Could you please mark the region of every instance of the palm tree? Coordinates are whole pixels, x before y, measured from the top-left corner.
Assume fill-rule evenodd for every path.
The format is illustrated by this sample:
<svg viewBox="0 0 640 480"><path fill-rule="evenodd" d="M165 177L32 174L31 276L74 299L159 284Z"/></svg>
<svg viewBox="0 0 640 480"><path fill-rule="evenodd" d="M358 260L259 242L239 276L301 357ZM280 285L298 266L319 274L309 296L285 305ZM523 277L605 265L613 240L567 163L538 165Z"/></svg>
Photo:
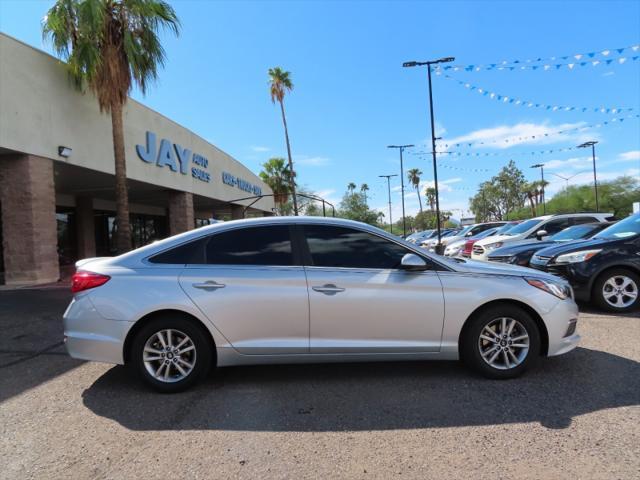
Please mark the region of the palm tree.
<svg viewBox="0 0 640 480"><path fill-rule="evenodd" d="M365 183L363 183L360 188L361 191L364 195L364 201L366 205L367 203L367 193L369 190L369 188L367 184Z"/></svg>
<svg viewBox="0 0 640 480"><path fill-rule="evenodd" d="M294 176L289 168L285 163L285 158L276 157L270 159L262 165L263 169L259 174L260 178L273 190L275 204L278 204L280 212L282 213L291 193L291 184L295 185L295 181Z"/></svg>
<svg viewBox="0 0 640 480"><path fill-rule="evenodd" d="M423 211L420 193L419 189L420 185L420 176L424 172L421 172L418 168L414 168L407 171L407 176L409 181L413 186L416 190L419 201L420 212Z"/></svg>
<svg viewBox="0 0 640 480"><path fill-rule="evenodd" d="M347 187L348 192L352 195L354 194L356 188L356 184L352 182L350 182Z"/></svg>
<svg viewBox="0 0 640 480"><path fill-rule="evenodd" d="M161 0L57 0L43 21L43 36L50 38L55 52L67 62L66 67L76 87L83 91L88 86L97 98L100 110L111 114L115 167L115 185L117 230L116 241L117 250L121 253L131 249L131 242L123 122L123 109L134 83L145 94L148 84L158 78L158 67L164 65L165 53L158 36L160 28L168 28L177 36L179 32L179 21L172 7Z"/></svg>
<svg viewBox="0 0 640 480"><path fill-rule="evenodd" d="M284 100L285 94L293 90L293 84L290 78L290 72L282 70L281 66L268 69L271 99L273 103L279 102L283 121L288 158L289 170L292 174L291 179L291 192L293 200L294 214L298 216L298 209L295 185L293 179L295 175L292 158L286 118L284 107Z"/></svg>
<svg viewBox="0 0 640 480"><path fill-rule="evenodd" d="M436 193L434 187L427 187L425 190L425 195L428 203L429 203L431 211L435 210Z"/></svg>

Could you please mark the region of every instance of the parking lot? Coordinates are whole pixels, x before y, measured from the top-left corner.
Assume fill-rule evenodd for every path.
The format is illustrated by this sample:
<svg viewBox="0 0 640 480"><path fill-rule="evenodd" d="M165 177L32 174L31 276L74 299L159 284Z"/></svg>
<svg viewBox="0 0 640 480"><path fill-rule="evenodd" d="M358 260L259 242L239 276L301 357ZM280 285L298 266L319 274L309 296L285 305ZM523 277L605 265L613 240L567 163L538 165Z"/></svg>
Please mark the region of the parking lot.
<svg viewBox="0 0 640 480"><path fill-rule="evenodd" d="M391 478L631 478L640 475L640 315L613 316L586 309L578 327L584 339L581 347L567 356L544 360L524 377L513 381L489 381L473 375L456 362L240 367L216 371L202 386L181 395L158 395L147 390L129 376L124 367L74 361L63 352L61 316L71 296L65 288L0 291L0 426L0 478L231 478Z"/></svg>

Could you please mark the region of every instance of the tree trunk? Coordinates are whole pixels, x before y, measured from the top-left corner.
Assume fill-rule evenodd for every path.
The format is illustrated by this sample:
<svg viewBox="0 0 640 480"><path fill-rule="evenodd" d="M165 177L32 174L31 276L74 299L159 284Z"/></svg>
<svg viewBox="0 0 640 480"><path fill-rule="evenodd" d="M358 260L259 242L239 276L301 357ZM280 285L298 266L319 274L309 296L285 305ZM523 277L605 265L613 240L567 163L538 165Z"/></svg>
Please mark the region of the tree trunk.
<svg viewBox="0 0 640 480"><path fill-rule="evenodd" d="M295 178L292 159L287 125L284 107L282 99L280 101L281 111L284 127L288 158L288 162L291 175L290 182L290 186L292 194L293 205L294 209L294 215L298 217L298 211L297 198L295 184Z"/></svg>
<svg viewBox="0 0 640 480"><path fill-rule="evenodd" d="M531 192L527 192L527 197L528 197L532 213L535 218L536 215L536 208L534 204L533 198L533 194Z"/></svg>
<svg viewBox="0 0 640 480"><path fill-rule="evenodd" d="M116 244L117 252L121 254L131 250L131 234L129 218L129 208L127 184L126 171L126 163L123 126L123 106L115 101L111 106L112 131L115 163L115 177L116 219L117 223Z"/></svg>
<svg viewBox="0 0 640 480"><path fill-rule="evenodd" d="M424 212L423 211L422 203L419 189L419 185L417 188L416 186L417 197L418 195L419 205L420 213Z"/></svg>

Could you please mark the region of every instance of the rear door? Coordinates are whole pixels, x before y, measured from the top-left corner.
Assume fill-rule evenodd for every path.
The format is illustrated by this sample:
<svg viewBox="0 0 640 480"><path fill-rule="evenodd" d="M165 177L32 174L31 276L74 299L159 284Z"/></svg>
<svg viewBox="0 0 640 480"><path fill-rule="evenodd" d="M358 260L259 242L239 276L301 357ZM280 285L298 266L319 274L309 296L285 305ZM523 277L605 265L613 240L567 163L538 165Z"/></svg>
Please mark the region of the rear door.
<svg viewBox="0 0 640 480"><path fill-rule="evenodd" d="M307 353L309 349L309 318L307 289L304 269L295 258L290 226L277 224L231 229L211 236L206 242L203 259L198 263L187 265L180 277L180 284L189 297L238 351L244 354L284 354Z"/></svg>
<svg viewBox="0 0 640 480"><path fill-rule="evenodd" d="M402 353L439 351L444 318L444 304L442 287L436 269L414 272L399 269L400 262L405 253L414 253L401 245L368 232L346 227L320 224L303 226L303 248L308 245L308 254L305 258L310 307L310 348L312 353Z"/></svg>

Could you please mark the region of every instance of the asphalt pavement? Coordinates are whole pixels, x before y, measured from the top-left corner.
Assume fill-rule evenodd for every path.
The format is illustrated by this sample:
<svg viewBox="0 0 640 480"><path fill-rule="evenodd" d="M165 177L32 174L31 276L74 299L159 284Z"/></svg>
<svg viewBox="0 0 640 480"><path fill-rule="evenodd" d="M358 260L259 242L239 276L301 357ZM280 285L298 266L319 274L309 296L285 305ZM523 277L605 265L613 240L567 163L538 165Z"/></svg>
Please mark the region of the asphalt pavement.
<svg viewBox="0 0 640 480"><path fill-rule="evenodd" d="M159 395L144 388L124 367L77 361L68 357L63 349L61 316L71 296L66 289L0 290L0 478L282 478L626 478L640 478L640 315L614 316L588 310L581 314L578 330L583 336L582 346L566 356L542 360L521 379L494 382L475 376L456 362L419 362L242 367L219 369L195 389L178 395Z"/></svg>

